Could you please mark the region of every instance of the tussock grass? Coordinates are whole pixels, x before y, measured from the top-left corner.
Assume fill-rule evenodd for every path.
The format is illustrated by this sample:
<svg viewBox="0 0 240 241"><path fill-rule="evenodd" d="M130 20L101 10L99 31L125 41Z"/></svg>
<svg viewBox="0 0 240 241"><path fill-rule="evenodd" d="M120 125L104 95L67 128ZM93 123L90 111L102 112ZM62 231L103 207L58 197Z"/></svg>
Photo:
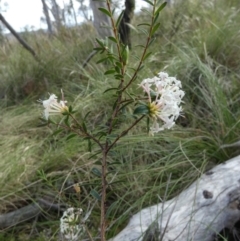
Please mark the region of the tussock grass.
<svg viewBox="0 0 240 241"><path fill-rule="evenodd" d="M125 226L132 214L147 206L158 203L162 199L169 199L188 186L206 170L240 153L238 147L221 149L221 145L236 142L239 138L240 95L239 72L240 41L238 25L239 19L238 1L218 1L206 3L201 1L186 1L176 7L166 9L162 14L163 24L150 48L153 53L131 90L138 92L137 85L143 78L150 77L161 70L165 70L182 81L185 93L184 113L173 130L163 132L153 137L145 135L146 126L144 121L121 140L110 154L108 180L111 184L108 189L107 216L109 225L108 236L112 237ZM79 138L74 138L67 141L61 133L53 137L53 129L46 127L38 127L41 108L38 99L47 97L47 92L55 93L60 97L60 88L64 89L65 97L78 113L80 118L90 111L87 126L93 130L97 126L106 124L115 98L111 92L102 93L108 88L116 87L118 83L110 77L103 74L108 68L107 63L96 65L97 55L84 70L81 65L91 51L94 44L92 31L85 32L90 27L83 25L79 29L65 30L57 37L49 39L43 34L32 35L28 32L25 37L38 54L41 63L36 62L31 56L16 43L9 43L0 47L0 106L1 110L0 123L0 188L1 213L12 211L45 195L51 195L54 201L61 202L88 210L93 205L95 205L87 225L93 236L97 236L100 216L100 205L90 193L93 189L100 193L101 187L100 177L94 171L100 169L100 156L89 153L87 143ZM55 213L46 213L33 224L25 222L13 228L0 232L2 240L56 240L58 236L59 216ZM134 46L143 43L143 35L139 32L134 32L133 37ZM140 49L132 50L130 63L133 68L137 64L135 56L139 56ZM75 193L73 186L78 182L81 192ZM136 23L145 18L144 13L139 17L135 18Z"/></svg>

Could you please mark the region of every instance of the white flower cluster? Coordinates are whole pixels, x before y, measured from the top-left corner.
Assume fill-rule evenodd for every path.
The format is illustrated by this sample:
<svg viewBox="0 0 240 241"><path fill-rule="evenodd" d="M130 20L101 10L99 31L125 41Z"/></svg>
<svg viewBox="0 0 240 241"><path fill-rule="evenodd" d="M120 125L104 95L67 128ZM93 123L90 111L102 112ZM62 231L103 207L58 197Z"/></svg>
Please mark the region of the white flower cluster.
<svg viewBox="0 0 240 241"><path fill-rule="evenodd" d="M165 129L171 129L175 123L175 121L179 116L182 110L181 104L184 93L181 89L181 82L174 77L169 77L167 73L161 71L158 75L152 78L144 79L140 85L147 94L149 101L148 105L149 109L149 116L153 118L153 125L150 129L150 133L154 134ZM158 120L162 120L163 124L159 125Z"/></svg>
<svg viewBox="0 0 240 241"><path fill-rule="evenodd" d="M68 107L66 105L67 101L61 100L59 103L57 100L57 96L55 94L51 94L49 98L50 99L45 100L41 100L39 101L43 104L44 110L44 116L48 121L49 116L52 115L58 115L64 113L66 111L68 111Z"/></svg>
<svg viewBox="0 0 240 241"><path fill-rule="evenodd" d="M70 241L74 241L79 240L80 236L85 232L85 228L81 223L81 219L80 217L83 211L81 208L73 208L71 207L66 210L60 220L60 230L63 235L64 235L65 239L69 240Z"/></svg>

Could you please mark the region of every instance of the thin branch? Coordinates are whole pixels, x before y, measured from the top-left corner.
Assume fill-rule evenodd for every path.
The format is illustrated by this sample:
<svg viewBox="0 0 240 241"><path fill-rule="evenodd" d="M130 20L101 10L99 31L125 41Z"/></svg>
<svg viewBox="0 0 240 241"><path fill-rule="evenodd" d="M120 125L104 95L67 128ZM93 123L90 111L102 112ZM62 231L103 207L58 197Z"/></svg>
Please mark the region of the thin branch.
<svg viewBox="0 0 240 241"><path fill-rule="evenodd" d="M34 50L23 40L20 36L12 27L6 20L0 12L0 19L6 27L11 33L11 34L15 36L16 38L25 49L31 53L34 58L38 61L39 61L39 60Z"/></svg>

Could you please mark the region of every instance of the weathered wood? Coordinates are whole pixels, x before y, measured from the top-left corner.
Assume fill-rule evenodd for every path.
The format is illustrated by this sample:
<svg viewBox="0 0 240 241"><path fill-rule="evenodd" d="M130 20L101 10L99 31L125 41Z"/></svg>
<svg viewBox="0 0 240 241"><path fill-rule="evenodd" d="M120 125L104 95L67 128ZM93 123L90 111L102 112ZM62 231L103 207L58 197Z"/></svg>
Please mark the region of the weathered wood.
<svg viewBox="0 0 240 241"><path fill-rule="evenodd" d="M152 240L173 241L213 241L215 236L225 228L233 229L234 225L240 218L240 155L230 160L215 167L204 174L189 187L176 197L168 201L144 209L132 217L127 227L123 230L115 237L109 241L147 241Z"/></svg>
<svg viewBox="0 0 240 241"><path fill-rule="evenodd" d="M90 0L90 5L92 9L94 18L93 20L93 24L98 34L101 38L105 39L106 37L113 36L113 32L110 18L105 14L100 11L99 8L103 8L107 9L107 6L105 1L100 1Z"/></svg>
<svg viewBox="0 0 240 241"><path fill-rule="evenodd" d="M52 202L47 200L48 199L39 198L36 202L11 212L4 214L0 214L0 229L3 229L11 227L16 225L22 222L26 221L35 217L43 212L51 210L59 211L63 211L66 207L66 205L64 204L56 204Z"/></svg>

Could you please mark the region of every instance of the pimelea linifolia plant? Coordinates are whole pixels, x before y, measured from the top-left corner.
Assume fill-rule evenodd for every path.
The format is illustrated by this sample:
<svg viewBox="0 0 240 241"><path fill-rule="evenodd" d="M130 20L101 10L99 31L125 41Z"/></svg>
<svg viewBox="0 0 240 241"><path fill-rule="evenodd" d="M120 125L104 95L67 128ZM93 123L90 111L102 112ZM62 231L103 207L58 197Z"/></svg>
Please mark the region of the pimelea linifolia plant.
<svg viewBox="0 0 240 241"><path fill-rule="evenodd" d="M91 144L96 143L101 152L102 159L101 182L102 189L100 195L101 201L101 221L100 225L101 235L101 241L105 241L106 225L106 192L108 184L107 179L108 164L107 166L108 155L111 149L113 149L117 142L139 123L142 119L147 118L147 127L149 134L153 135L165 129L169 129L173 127L182 110L181 104L184 93L181 89L181 82L174 77L170 77L167 73L161 72L156 76L139 81L138 75L143 66L144 62L151 54L148 49L160 24L158 21L159 14L166 5L166 3L159 5L158 0L147 1L151 6L151 22L141 25L145 26L146 42L142 52L138 63L133 72L129 71L131 64L129 61L129 51L128 46L121 45L117 28L120 21L120 16L115 23L110 1L106 0L107 5L107 9L102 8L98 9L110 18L114 35L109 37L108 41L100 39L96 39L98 46L95 50L105 55L99 62L108 61L110 67L104 74L111 75L115 78L116 82L115 88L108 89L104 92L110 91L114 91L116 99L111 112L109 114L109 121L105 128L99 132L89 129L86 116L79 120L75 118L72 106L68 105L62 90L62 99L58 102L56 94L50 94L49 99L41 101L44 108L44 118L48 124L55 124L59 128L65 129L71 132L71 135L77 135L83 138ZM74 214L71 208L69 218L65 212L61 220L61 231L69 241L79 238L84 230L77 221L79 216ZM127 107L128 115L132 116L132 122L123 130L116 123L120 116L125 114L122 109ZM142 88L142 95L132 97L127 91L134 86L136 88ZM63 116L63 120L59 123L52 119L53 114ZM68 220L66 225L64 220Z"/></svg>

